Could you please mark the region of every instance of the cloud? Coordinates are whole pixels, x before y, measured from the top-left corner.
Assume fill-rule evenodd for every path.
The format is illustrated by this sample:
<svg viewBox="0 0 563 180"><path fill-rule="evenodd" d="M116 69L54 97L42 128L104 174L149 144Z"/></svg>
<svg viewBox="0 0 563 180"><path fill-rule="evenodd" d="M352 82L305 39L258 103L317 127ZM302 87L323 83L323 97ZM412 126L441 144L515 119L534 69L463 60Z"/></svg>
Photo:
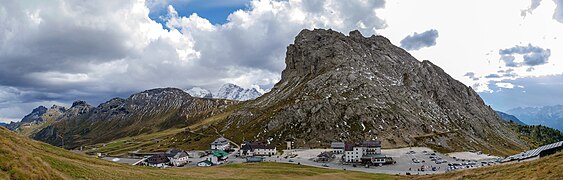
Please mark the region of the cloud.
<svg viewBox="0 0 563 180"><path fill-rule="evenodd" d="M475 81L479 80L480 78L476 76L477 75L473 72L467 72L464 76L469 78Z"/></svg>
<svg viewBox="0 0 563 180"><path fill-rule="evenodd" d="M531 3L529 8L521 11L521 16L525 16L524 17L528 14L531 14L533 11L534 10L540 5L541 1L542 0L531 0Z"/></svg>
<svg viewBox="0 0 563 180"><path fill-rule="evenodd" d="M402 40L400 41L401 47L407 50L418 50L425 47L430 47L436 45L436 40L438 37L438 31L434 29L429 30L419 34L415 32L413 35L409 35Z"/></svg>
<svg viewBox="0 0 563 180"><path fill-rule="evenodd" d="M535 66L542 65L547 63L551 54L550 49L545 49L535 46L528 44L528 46L520 46L518 45L514 47L506 49L499 49L499 55L501 55L500 60L504 61L506 66L510 67L531 66ZM522 62L517 62L515 55L519 55L522 56L523 60Z"/></svg>
<svg viewBox="0 0 563 180"><path fill-rule="evenodd" d="M500 78L501 76L497 74L490 74L486 76L484 77L486 78Z"/></svg>
<svg viewBox="0 0 563 180"><path fill-rule="evenodd" d="M500 110L508 110L516 107L531 106L541 106L563 104L563 85L561 81L563 78L563 74L557 74L559 75L554 75L531 77L524 77L511 80L509 79L496 82L489 85L493 91L479 93L482 98L495 109Z"/></svg>
<svg viewBox="0 0 563 180"><path fill-rule="evenodd" d="M561 23L563 23L563 0L553 0L554 4L555 2L556 7L553 14L553 19ZM540 4L542 0L531 0L531 3L529 8L521 11L521 15L525 17L527 14L531 14Z"/></svg>
<svg viewBox="0 0 563 180"><path fill-rule="evenodd" d="M188 16L181 16L175 9L174 4L164 0L164 6L153 1L147 2L134 0L112 1L74 1L60 0L29 3L22 1L1 1L0 6L0 81L0 89L10 89L1 100L7 101L0 109L0 118L21 118L25 113L13 109L6 113L8 106L31 110L31 105L57 103L69 104L72 100L79 99L85 100L94 105L116 96L123 97L131 93L158 87L175 87L186 88L197 86L213 89L227 82L235 83L247 88L259 86L265 89L271 88L279 79L284 66L285 49L301 29L324 28L345 32L357 29L368 36L387 26L386 22L378 16L376 10L385 7L385 0L363 1L316 0L312 1L282 1L258 0L250 1L247 8L233 12L225 24L214 24L194 13ZM162 20L165 26L149 18L151 7L167 7Z"/></svg>
<svg viewBox="0 0 563 180"><path fill-rule="evenodd" d="M563 23L563 0L554 0L554 2L555 2L557 6L555 10L553 15L553 19L557 20L558 22Z"/></svg>

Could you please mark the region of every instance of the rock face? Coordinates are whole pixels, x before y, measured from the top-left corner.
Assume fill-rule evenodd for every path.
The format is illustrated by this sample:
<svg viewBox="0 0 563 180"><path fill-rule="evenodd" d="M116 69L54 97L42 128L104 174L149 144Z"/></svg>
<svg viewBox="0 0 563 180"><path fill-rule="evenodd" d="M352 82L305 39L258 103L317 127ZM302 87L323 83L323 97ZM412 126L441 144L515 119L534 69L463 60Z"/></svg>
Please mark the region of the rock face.
<svg viewBox="0 0 563 180"><path fill-rule="evenodd" d="M270 92L247 104L229 116L223 130L228 136L237 139L270 139L281 144L287 140L295 141L298 146L310 146L326 145L333 141L344 141L351 142L366 139L380 139L385 147L428 146L443 150L481 150L498 154L508 154L527 147L517 137L515 133L506 128L504 123L490 107L486 105L476 92L448 75L442 69L428 61L419 61L404 50L391 44L389 40L381 36L373 36L366 38L357 31L350 32L349 36L330 30L302 30L296 38L294 43L288 46L285 60L286 68L282 73L282 78Z"/></svg>
<svg viewBox="0 0 563 180"><path fill-rule="evenodd" d="M42 115L46 113L48 109L47 108L43 106L40 106L32 110L32 112L24 117L20 122L25 123L37 123L43 121L42 116Z"/></svg>
<svg viewBox="0 0 563 180"><path fill-rule="evenodd" d="M518 118L513 115L508 114L500 111L495 111L499 116L502 120L509 121L509 122L511 121L520 125L527 125L518 119Z"/></svg>
<svg viewBox="0 0 563 180"><path fill-rule="evenodd" d="M563 105L553 105L555 106L533 107L527 107L523 108L521 107L512 109L507 111L509 113L515 115L519 119L527 124L534 125L542 125L554 128L560 130L558 131L563 131Z"/></svg>
<svg viewBox="0 0 563 180"><path fill-rule="evenodd" d="M220 111L228 105L233 103L232 101L194 98L180 89L170 88L161 88L144 91L133 95L126 99L118 98L112 99L95 107L92 106L83 101L76 101L56 122L36 133L33 138L39 140L58 146L62 145L62 138L64 138L64 148L73 148L82 145L105 142L124 137L147 133L155 132L175 127L184 127L205 118L213 115Z"/></svg>

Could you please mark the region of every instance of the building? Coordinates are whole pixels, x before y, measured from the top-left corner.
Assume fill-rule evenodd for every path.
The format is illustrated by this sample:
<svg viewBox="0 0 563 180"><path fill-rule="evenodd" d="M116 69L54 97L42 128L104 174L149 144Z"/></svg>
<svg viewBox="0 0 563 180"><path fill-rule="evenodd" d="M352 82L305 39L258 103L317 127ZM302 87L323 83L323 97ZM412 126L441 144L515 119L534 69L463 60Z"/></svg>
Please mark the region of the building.
<svg viewBox="0 0 563 180"><path fill-rule="evenodd" d="M241 145L240 154L241 157L254 156L271 156L276 154L277 150L275 146L261 142L246 142Z"/></svg>
<svg viewBox="0 0 563 180"><path fill-rule="evenodd" d="M218 150L220 151L215 151L210 154L212 155L206 158L206 159L214 164L222 164L224 161L228 159L228 155L230 154L224 151Z"/></svg>
<svg viewBox="0 0 563 180"><path fill-rule="evenodd" d="M372 140L370 141L364 141L359 143L353 144L345 144L344 154L343 157L343 161L349 163L358 163L362 162L361 158L364 156L377 155L381 154L381 142L376 140Z"/></svg>
<svg viewBox="0 0 563 180"><path fill-rule="evenodd" d="M335 157L334 153L331 151L327 151L323 152L320 154L316 156L318 157L314 160L317 162L328 162L332 161Z"/></svg>
<svg viewBox="0 0 563 180"><path fill-rule="evenodd" d="M508 157L502 160L502 162L505 162L519 160L517 161L528 159L541 157L556 153L557 152L563 150L563 141L559 141L561 142L558 142L542 146L538 148L527 151L514 155Z"/></svg>
<svg viewBox="0 0 563 180"><path fill-rule="evenodd" d="M220 137L211 143L211 150L220 150L224 151L229 149L231 148L230 145L229 141L225 138L224 137Z"/></svg>
<svg viewBox="0 0 563 180"><path fill-rule="evenodd" d="M343 142L332 142L331 145L331 149L333 149L333 153L336 154L343 154L344 152L345 147L345 143Z"/></svg>
<svg viewBox="0 0 563 180"><path fill-rule="evenodd" d="M178 150L169 150L166 154L169 159L171 164L177 167L182 166L188 163L189 161L189 156L187 152L186 151Z"/></svg>
<svg viewBox="0 0 563 180"><path fill-rule="evenodd" d="M148 158L147 159L145 165L152 167L165 168L169 166L170 165L170 161L168 157L167 157L165 153L160 153L155 155L154 155Z"/></svg>
<svg viewBox="0 0 563 180"><path fill-rule="evenodd" d="M214 164L210 161L208 160L204 160L197 163L198 168L199 167L208 167L213 165Z"/></svg>
<svg viewBox="0 0 563 180"><path fill-rule="evenodd" d="M360 158L362 164L373 165L393 164L396 162L390 157L380 154L368 154L370 155L365 155Z"/></svg>

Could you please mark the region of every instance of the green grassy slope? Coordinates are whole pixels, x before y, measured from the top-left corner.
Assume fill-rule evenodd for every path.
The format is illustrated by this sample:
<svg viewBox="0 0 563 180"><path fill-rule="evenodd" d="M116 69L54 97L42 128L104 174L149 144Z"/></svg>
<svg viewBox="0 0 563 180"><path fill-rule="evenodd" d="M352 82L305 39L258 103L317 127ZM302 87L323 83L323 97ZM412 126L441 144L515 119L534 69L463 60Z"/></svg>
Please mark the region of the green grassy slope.
<svg viewBox="0 0 563 180"><path fill-rule="evenodd" d="M393 179L400 178L400 176L373 174L358 172L317 168L291 164L275 163L242 164L205 168L179 168L159 169L144 167L124 165L111 162L75 153L18 135L0 126L0 179L267 179L380 179Z"/></svg>

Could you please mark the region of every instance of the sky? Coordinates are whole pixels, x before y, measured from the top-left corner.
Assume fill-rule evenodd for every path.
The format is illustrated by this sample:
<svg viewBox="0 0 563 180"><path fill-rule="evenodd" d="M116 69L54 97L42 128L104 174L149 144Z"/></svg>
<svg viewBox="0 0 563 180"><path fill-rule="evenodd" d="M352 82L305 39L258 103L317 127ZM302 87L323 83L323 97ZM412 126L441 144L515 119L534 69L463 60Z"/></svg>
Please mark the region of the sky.
<svg viewBox="0 0 563 180"><path fill-rule="evenodd" d="M284 59L286 47L302 29L328 28L345 33L357 29L365 36L382 35L390 39L392 43L405 49L419 60L429 60L442 68L453 77L476 90L492 108L503 111L517 107L563 104L563 36L563 0L485 0L463 1L431 0L352 0L348 1L332 0L154 0L87 1L67 0L0 0L0 122L17 121L40 104L49 107L54 104L68 106L75 100L84 100L95 106L114 97L127 97L133 93L160 87L176 87L186 89L196 86L215 90L225 83L233 83L246 88L270 89L280 79L281 71L285 68Z"/></svg>

